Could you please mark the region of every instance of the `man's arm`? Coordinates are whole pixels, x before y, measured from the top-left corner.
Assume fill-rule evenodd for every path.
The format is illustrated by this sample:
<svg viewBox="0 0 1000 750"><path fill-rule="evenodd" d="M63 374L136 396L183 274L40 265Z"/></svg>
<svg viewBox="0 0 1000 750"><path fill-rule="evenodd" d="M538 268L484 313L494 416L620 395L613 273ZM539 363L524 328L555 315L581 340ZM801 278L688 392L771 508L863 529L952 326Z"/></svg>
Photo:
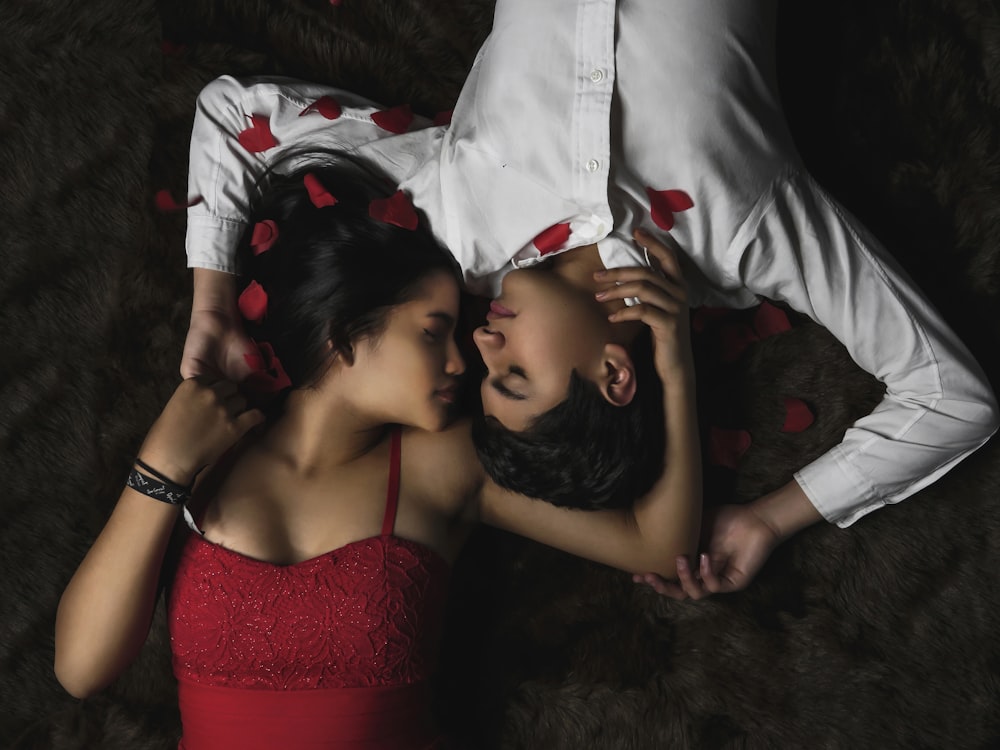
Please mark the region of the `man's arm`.
<svg viewBox="0 0 1000 750"><path fill-rule="evenodd" d="M850 426L840 444L795 474L795 480L818 511L829 521L845 527L880 506L901 501L936 480L980 446L998 429L997 402L981 369L967 349L892 258L861 226L802 172L776 185L761 215L751 218L756 224L734 271L753 293L785 302L827 328L842 342L856 363L886 385L886 396L873 411Z"/></svg>
<svg viewBox="0 0 1000 750"><path fill-rule="evenodd" d="M348 152L393 134L375 123L372 117L381 107L358 96L332 88L285 79L260 79L244 83L226 75L208 84L198 97L190 150L189 196L201 199L188 209L187 247L188 265L195 268L192 316L180 371L186 377L204 373L218 373L240 381L248 372L242 355L250 347L236 309L236 287L231 275L236 272L236 249L246 229L251 200L268 171L278 162L289 170L325 151Z"/></svg>

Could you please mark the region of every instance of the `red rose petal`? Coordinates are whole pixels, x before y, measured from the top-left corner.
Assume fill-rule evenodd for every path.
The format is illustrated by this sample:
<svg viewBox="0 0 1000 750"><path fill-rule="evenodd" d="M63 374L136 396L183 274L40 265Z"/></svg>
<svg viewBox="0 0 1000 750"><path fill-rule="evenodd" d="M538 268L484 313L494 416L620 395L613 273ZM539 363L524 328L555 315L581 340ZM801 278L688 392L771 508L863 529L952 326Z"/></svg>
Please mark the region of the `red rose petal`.
<svg viewBox="0 0 1000 750"><path fill-rule="evenodd" d="M342 112L340 104L331 96L322 96L304 109L299 115L300 117L313 112L317 112L327 119L332 120L339 118Z"/></svg>
<svg viewBox="0 0 1000 750"><path fill-rule="evenodd" d="M250 245L254 255L258 255L267 251L271 248L278 238L278 229L276 223L270 219L256 223L253 229Z"/></svg>
<svg viewBox="0 0 1000 750"><path fill-rule="evenodd" d="M372 114L372 120L380 127L390 132L398 134L405 133L408 129L413 119L413 114L409 105L403 104L390 109L376 112Z"/></svg>
<svg viewBox="0 0 1000 750"><path fill-rule="evenodd" d="M313 173L308 173L304 176L303 181L309 195L311 201L315 207L319 208L336 205L338 201L323 185Z"/></svg>
<svg viewBox="0 0 1000 750"><path fill-rule="evenodd" d="M238 142L250 153L256 153L265 151L277 145L277 141L271 132L268 117L260 115L250 115L251 126L238 134Z"/></svg>
<svg viewBox="0 0 1000 750"><path fill-rule="evenodd" d="M709 432L708 443L708 457L711 464L732 469L737 469L740 460L752 444L752 439L750 433L743 429L736 430L711 427Z"/></svg>
<svg viewBox="0 0 1000 750"><path fill-rule="evenodd" d="M333 6L339 6L342 4L342 0L330 0L330 5Z"/></svg>
<svg viewBox="0 0 1000 750"><path fill-rule="evenodd" d="M785 419L781 431L789 433L796 433L801 432L808 428L814 422L815 417L811 410L805 402L797 398L791 397L784 397Z"/></svg>
<svg viewBox="0 0 1000 750"><path fill-rule="evenodd" d="M570 239L570 223L561 223L550 227L537 235L533 240L532 243L542 256L558 250Z"/></svg>
<svg viewBox="0 0 1000 750"><path fill-rule="evenodd" d="M733 311L729 308L703 306L693 309L691 316L692 329L697 333L702 333L710 324L727 316Z"/></svg>
<svg viewBox="0 0 1000 750"><path fill-rule="evenodd" d="M249 321L258 322L265 316L266 312L268 299L265 290L256 281L252 281L242 292L238 300L238 308L242 316Z"/></svg>
<svg viewBox="0 0 1000 750"><path fill-rule="evenodd" d="M662 229L669 231L674 225L674 213L683 211L693 207L694 203L688 194L680 190L665 190L659 191L647 186L646 190L650 203L651 216L655 224Z"/></svg>
<svg viewBox="0 0 1000 750"><path fill-rule="evenodd" d="M292 384L280 361L275 354L272 346L266 342L255 343L256 352L245 354L244 358L253 370L244 382L244 387L254 396L260 397L273 395L291 386Z"/></svg>
<svg viewBox="0 0 1000 750"><path fill-rule="evenodd" d="M722 362L727 363L735 362L751 344L756 343L759 339L755 332L748 325L740 323L725 326L720 330L719 345L719 357Z"/></svg>
<svg viewBox="0 0 1000 750"><path fill-rule="evenodd" d="M402 191L398 191L387 199L374 199L369 206L369 214L371 218L409 230L415 230L418 225L418 216L408 196Z"/></svg>
<svg viewBox="0 0 1000 750"><path fill-rule="evenodd" d="M785 311L766 301L765 300L758 308L754 316L753 326L757 334L761 339L791 330L791 325Z"/></svg>
<svg viewBox="0 0 1000 750"><path fill-rule="evenodd" d="M165 39L161 41L161 53L166 56L171 57L175 57L181 55L186 49L186 45Z"/></svg>
<svg viewBox="0 0 1000 750"><path fill-rule="evenodd" d="M436 113L433 119L433 123L435 126L450 125L452 121L453 113L453 109Z"/></svg>
<svg viewBox="0 0 1000 750"><path fill-rule="evenodd" d="M158 210L163 212L180 211L198 204L203 200L201 196L197 196L184 203L176 201L170 191L166 189L162 189L155 194L154 199L155 206Z"/></svg>

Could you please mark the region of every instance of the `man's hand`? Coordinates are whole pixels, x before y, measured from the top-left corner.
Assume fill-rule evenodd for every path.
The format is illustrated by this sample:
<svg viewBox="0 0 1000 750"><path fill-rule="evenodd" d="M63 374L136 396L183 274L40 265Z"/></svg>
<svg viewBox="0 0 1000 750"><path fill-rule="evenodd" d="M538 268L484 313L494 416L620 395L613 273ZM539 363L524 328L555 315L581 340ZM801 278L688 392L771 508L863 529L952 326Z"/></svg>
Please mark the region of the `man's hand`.
<svg viewBox="0 0 1000 750"><path fill-rule="evenodd" d="M243 355L255 352L253 344L243 329L242 322L230 314L210 310L192 311L191 321L184 347L180 369L182 377L187 378L203 375L240 382L252 372Z"/></svg>
<svg viewBox="0 0 1000 750"><path fill-rule="evenodd" d="M185 379L201 375L241 382L250 374L251 370L243 355L254 353L254 346L244 330L237 306L235 277L226 273L197 267L194 271L194 295L190 325L182 356L180 372Z"/></svg>
<svg viewBox="0 0 1000 750"><path fill-rule="evenodd" d="M734 592L746 588L778 545L802 529L820 520L821 516L794 479L780 489L746 505L728 505L706 512L703 524L703 546L707 551L700 554L697 561L677 558L678 581L668 581L654 574L641 574L633 576L635 583L646 583L659 593L678 600L703 598L712 594Z"/></svg>
<svg viewBox="0 0 1000 750"><path fill-rule="evenodd" d="M707 512L702 522L709 552L700 554L696 562L682 556L677 559L678 581L668 581L654 574L633 575L633 581L646 583L659 593L678 600L703 598L716 593L728 593L744 589L756 575L780 540L776 532L754 513L751 506L729 505Z"/></svg>

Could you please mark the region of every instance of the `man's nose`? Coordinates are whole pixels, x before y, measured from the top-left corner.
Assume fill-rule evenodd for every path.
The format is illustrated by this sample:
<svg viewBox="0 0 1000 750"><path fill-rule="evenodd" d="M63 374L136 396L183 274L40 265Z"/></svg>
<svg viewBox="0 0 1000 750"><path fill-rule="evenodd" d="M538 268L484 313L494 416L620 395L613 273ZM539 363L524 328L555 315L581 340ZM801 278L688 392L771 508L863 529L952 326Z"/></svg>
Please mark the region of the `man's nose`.
<svg viewBox="0 0 1000 750"><path fill-rule="evenodd" d="M492 330L484 326L474 329L473 337L474 342L482 355L485 357L487 353L497 351L502 348L505 342L503 334L498 331Z"/></svg>

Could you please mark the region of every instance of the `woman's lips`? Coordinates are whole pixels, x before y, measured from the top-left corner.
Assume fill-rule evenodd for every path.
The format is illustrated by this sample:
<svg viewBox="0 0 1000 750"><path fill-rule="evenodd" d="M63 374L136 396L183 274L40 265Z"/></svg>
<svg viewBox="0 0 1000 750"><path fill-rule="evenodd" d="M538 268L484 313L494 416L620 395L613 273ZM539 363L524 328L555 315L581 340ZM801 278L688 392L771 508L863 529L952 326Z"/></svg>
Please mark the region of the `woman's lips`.
<svg viewBox="0 0 1000 750"><path fill-rule="evenodd" d="M514 317L515 313L508 309L496 300L492 300L486 316L487 320L490 321L501 318Z"/></svg>
<svg viewBox="0 0 1000 750"><path fill-rule="evenodd" d="M454 403L457 398L458 392L458 385L454 385L443 389L439 389L436 394L439 398L447 403Z"/></svg>

